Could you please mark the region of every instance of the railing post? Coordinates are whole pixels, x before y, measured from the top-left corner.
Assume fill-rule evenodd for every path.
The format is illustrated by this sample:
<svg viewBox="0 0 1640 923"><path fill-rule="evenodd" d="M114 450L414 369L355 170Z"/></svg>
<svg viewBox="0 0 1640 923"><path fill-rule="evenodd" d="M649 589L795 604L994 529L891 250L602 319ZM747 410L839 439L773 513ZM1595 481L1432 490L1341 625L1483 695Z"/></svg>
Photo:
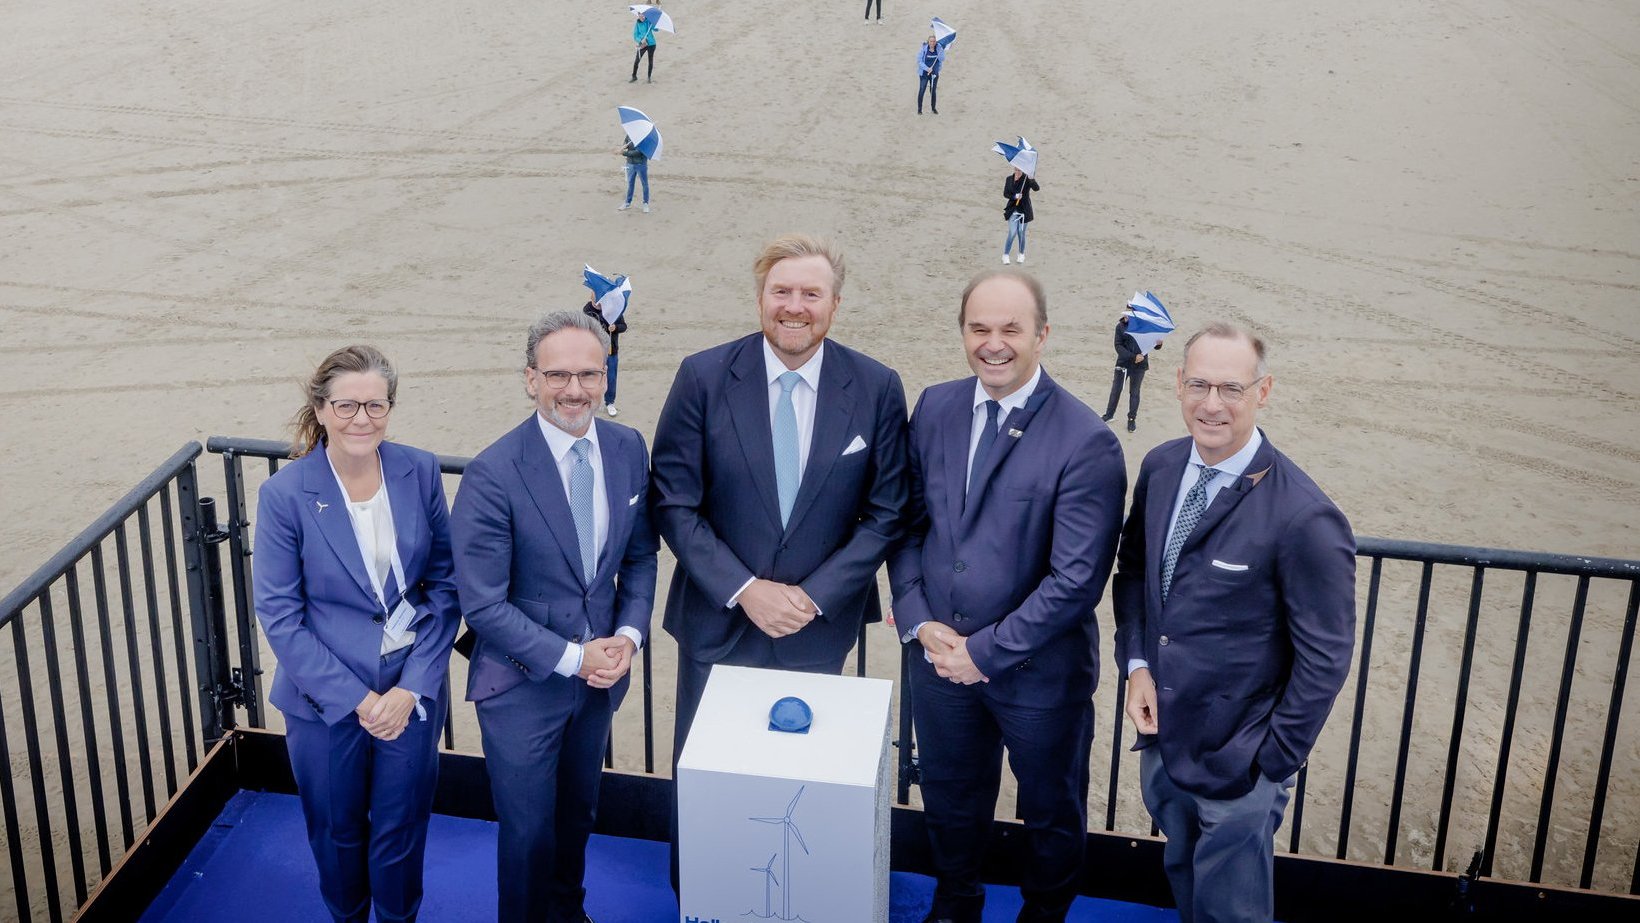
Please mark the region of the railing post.
<svg viewBox="0 0 1640 923"><path fill-rule="evenodd" d="M225 619L222 608L222 581L219 555L215 548L227 535L218 528L214 499L199 496L196 467L191 463L176 476L184 545L190 614L193 631L194 655L199 692L200 733L207 749L235 726L234 701L226 647Z"/></svg>
<svg viewBox="0 0 1640 923"><path fill-rule="evenodd" d="M226 527L232 573L238 643L239 675L234 679L241 690L240 703L246 710L249 727L260 728L265 726L262 711L262 671L259 661L258 629L249 588L251 584L251 548L248 539L248 521L242 457L235 451L224 452L225 485L227 490Z"/></svg>
<svg viewBox="0 0 1640 923"><path fill-rule="evenodd" d="M898 751L897 802L902 805L908 805L911 785L920 783L920 767L915 754L910 679L910 658L912 649L909 644L901 644L900 699L900 724L898 737L894 744Z"/></svg>

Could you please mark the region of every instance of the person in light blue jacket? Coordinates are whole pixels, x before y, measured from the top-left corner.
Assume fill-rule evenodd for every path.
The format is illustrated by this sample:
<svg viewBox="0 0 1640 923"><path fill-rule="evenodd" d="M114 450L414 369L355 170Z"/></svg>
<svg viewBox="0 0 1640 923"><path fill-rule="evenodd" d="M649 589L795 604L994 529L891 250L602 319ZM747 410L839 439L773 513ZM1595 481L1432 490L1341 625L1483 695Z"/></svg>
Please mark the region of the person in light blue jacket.
<svg viewBox="0 0 1640 923"><path fill-rule="evenodd" d="M933 114L938 114L937 103L937 82L946 58L946 47L939 44L934 35L930 33L925 44L920 46L917 55L917 63L919 78L919 88L917 100L917 111L921 115L925 91L929 96L930 104Z"/></svg>
<svg viewBox="0 0 1640 923"><path fill-rule="evenodd" d="M641 15L634 24L633 37L636 49L630 82L637 82L639 65L646 53L648 56L648 65L646 73L646 82L652 83L656 37L654 25Z"/></svg>

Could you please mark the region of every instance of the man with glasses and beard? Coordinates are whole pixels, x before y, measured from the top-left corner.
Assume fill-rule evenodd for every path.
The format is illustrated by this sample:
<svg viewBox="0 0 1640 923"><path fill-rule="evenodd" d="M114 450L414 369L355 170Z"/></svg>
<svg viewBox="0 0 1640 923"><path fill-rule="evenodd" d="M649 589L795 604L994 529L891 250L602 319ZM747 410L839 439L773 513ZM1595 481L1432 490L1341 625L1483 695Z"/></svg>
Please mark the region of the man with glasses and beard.
<svg viewBox="0 0 1640 923"><path fill-rule="evenodd" d="M1354 538L1348 521L1317 485L1273 445L1254 424L1272 389L1263 340L1239 328L1215 322L1187 340L1176 386L1189 436L1155 448L1142 463L1122 539L1113 586L1116 661L1128 678L1125 712L1137 727L1144 801L1165 836L1164 864L1182 921L1270 921L1273 916L1273 842L1297 772L1314 744L1350 666L1354 637Z"/></svg>
<svg viewBox="0 0 1640 923"><path fill-rule="evenodd" d="M462 612L473 632L467 699L475 702L499 829L498 846L498 919L502 921L591 921L584 908L585 848L594 823L602 765L613 714L627 689L632 658L648 636L659 546L648 516L648 460L643 438L632 428L596 418L610 340L602 324L577 310L548 314L531 327L525 347L524 389L536 404L531 416L477 456L466 469L450 518Z"/></svg>

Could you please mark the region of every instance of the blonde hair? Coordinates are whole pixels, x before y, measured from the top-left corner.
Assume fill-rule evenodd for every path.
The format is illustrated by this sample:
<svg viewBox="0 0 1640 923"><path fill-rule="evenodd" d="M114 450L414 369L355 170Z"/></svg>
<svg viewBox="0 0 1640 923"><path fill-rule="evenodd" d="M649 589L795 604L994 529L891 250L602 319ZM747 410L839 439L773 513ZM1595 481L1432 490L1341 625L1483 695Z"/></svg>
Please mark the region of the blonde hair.
<svg viewBox="0 0 1640 923"><path fill-rule="evenodd" d="M290 458L300 458L326 442L324 430L317 416L317 410L329 398L331 385L340 376L351 373L375 373L381 375L388 385L388 401L393 401L396 395L397 373L384 355L374 347L367 345L351 345L336 350L325 358L306 382L304 388L307 401L292 419L295 435Z"/></svg>
<svg viewBox="0 0 1640 923"><path fill-rule="evenodd" d="M786 259L816 256L823 256L831 266L833 275L833 296L841 296L845 275L845 267L842 253L829 240L808 235L793 233L780 236L766 245L754 262L755 286L755 296L760 297L768 274L774 265Z"/></svg>

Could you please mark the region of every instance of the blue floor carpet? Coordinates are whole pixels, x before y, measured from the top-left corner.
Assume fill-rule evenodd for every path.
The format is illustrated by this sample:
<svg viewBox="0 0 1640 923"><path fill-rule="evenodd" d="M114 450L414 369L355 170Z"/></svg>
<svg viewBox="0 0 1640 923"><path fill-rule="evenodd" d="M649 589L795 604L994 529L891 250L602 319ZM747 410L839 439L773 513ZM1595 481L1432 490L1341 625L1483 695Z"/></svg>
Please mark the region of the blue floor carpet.
<svg viewBox="0 0 1640 923"><path fill-rule="evenodd" d="M233 919L242 923L311 923L328 919L317 890L317 874L306 839L299 802L294 796L243 791L234 796L141 920L145 923ZM477 923L494 920L496 824L435 814L430 823L421 919L433 923ZM588 850L588 912L600 923L666 923L677 920L677 907L668 882L668 851L665 843L594 836ZM1157 923L1178 920L1175 911L1079 897L1068 919L1109 923ZM892 873L890 923L917 923L926 911L934 881L921 875ZM1012 922L1021 905L1017 888L989 887L985 921Z"/></svg>

